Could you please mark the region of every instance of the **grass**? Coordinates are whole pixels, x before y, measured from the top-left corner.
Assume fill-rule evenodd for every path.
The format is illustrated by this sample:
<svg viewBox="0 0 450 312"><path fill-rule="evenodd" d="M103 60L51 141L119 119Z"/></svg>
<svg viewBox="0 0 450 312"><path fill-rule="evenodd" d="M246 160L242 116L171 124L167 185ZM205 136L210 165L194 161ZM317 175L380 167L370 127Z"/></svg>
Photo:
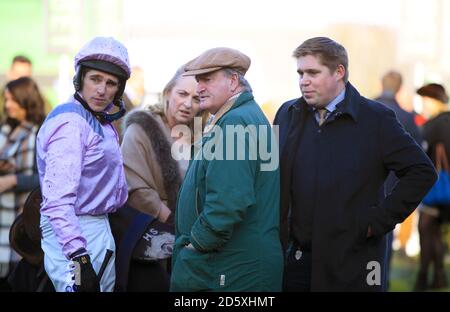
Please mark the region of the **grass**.
<svg viewBox="0 0 450 312"><path fill-rule="evenodd" d="M389 292L408 292L413 291L416 279L419 266L419 256L413 257L408 257L403 253L398 251L394 251L392 257L390 277ZM446 255L445 266L447 275L447 279L450 285L450 248L448 247ZM450 287L444 289L440 289L439 291L450 292ZM447 230L444 237L447 237L447 241L450 242Z"/></svg>

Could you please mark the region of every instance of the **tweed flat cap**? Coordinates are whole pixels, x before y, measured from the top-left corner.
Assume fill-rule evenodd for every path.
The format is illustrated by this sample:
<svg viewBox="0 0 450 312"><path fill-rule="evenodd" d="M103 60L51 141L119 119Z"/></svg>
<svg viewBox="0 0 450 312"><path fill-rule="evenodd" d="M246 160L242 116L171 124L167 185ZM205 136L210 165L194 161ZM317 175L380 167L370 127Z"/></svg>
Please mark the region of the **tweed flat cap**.
<svg viewBox="0 0 450 312"><path fill-rule="evenodd" d="M224 47L220 47L218 48L214 48L206 51L196 58L187 63L185 67L185 72L182 76L193 76L207 73L219 70L225 68L230 68L235 70L244 76L250 66L251 62L250 58L238 50Z"/></svg>

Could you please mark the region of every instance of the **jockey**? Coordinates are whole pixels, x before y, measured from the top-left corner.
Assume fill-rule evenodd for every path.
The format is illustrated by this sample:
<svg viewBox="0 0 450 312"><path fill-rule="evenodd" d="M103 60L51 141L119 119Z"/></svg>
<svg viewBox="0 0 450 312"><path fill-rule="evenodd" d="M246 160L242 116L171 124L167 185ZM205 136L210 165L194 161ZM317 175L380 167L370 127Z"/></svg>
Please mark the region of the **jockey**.
<svg viewBox="0 0 450 312"><path fill-rule="evenodd" d="M40 227L42 234L41 245L44 252L44 263L45 269L57 291L113 291L115 282L115 246L108 220L108 213L114 212L127 201L127 188L119 145L118 135L111 122L123 116L125 112L122 97L126 82L131 74L127 50L124 45L112 38L96 37L86 44L75 57L74 95L64 104L58 105L47 117L38 134L37 141L37 160L42 196ZM108 249L113 252L112 258L105 258ZM109 113L115 105L117 112ZM101 266L103 275L98 276Z"/></svg>

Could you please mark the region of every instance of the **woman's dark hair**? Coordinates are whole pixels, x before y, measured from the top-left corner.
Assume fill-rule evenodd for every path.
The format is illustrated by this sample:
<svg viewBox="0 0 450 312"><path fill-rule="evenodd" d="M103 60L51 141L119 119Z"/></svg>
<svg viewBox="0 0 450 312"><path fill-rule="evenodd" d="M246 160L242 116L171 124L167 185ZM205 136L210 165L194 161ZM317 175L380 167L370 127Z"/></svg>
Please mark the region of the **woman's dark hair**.
<svg viewBox="0 0 450 312"><path fill-rule="evenodd" d="M34 80L28 77L22 77L11 81L6 84L5 90L8 90L11 94L14 100L18 103L20 107L26 110L26 120L38 125L42 124L42 123L45 118L44 105L44 101L42 96L37 85Z"/></svg>

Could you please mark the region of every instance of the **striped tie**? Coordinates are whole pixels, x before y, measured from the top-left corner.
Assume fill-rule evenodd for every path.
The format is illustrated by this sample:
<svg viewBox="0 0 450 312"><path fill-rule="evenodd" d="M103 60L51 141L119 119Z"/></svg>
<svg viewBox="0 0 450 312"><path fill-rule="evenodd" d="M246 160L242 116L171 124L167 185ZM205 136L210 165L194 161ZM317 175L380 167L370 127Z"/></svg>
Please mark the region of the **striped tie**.
<svg viewBox="0 0 450 312"><path fill-rule="evenodd" d="M326 120L327 112L328 112L326 108L318 108L317 110L319 118L318 123L320 127L324 122Z"/></svg>

